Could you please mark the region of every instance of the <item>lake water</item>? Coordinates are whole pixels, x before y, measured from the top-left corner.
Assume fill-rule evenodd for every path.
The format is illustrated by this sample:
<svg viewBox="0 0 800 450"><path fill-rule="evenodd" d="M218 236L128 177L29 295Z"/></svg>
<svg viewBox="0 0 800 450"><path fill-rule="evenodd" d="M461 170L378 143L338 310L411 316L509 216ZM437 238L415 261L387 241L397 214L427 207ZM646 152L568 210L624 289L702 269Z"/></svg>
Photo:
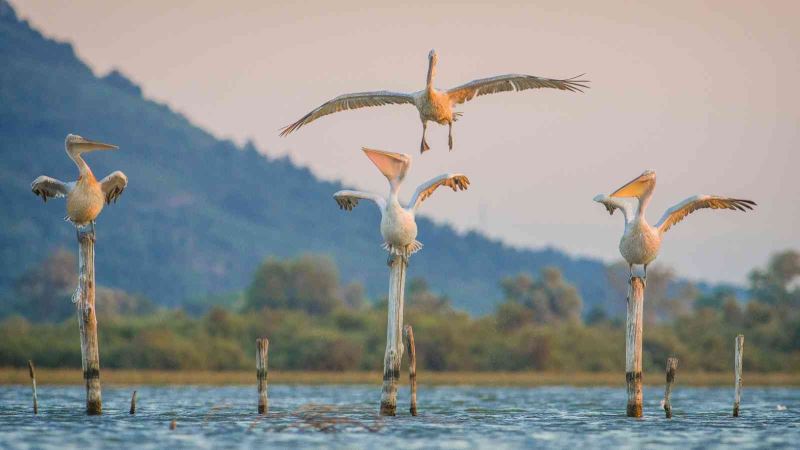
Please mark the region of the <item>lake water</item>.
<svg viewBox="0 0 800 450"><path fill-rule="evenodd" d="M139 387L136 416L128 415L131 388L107 387L103 390L104 416L88 417L83 414L84 391L82 387L39 387L39 416L32 414L29 386L0 386L0 448L102 448L106 447L167 448L249 448L269 446L275 448L319 447L354 448L518 448L530 447L607 448L675 447L700 448L729 446L760 448L796 448L800 442L800 388L744 388L740 418L731 418L733 392L732 388L690 388L677 385L673 398L674 419L666 420L660 405L662 388L645 388L644 419L625 418L625 388L589 388L555 387L525 388L421 387L418 395L420 416L408 415L408 389L399 391L398 417L382 418L377 416L380 387L363 386L270 386L270 414L263 418L256 415L256 387ZM170 421L176 420L176 430L170 430Z"/></svg>

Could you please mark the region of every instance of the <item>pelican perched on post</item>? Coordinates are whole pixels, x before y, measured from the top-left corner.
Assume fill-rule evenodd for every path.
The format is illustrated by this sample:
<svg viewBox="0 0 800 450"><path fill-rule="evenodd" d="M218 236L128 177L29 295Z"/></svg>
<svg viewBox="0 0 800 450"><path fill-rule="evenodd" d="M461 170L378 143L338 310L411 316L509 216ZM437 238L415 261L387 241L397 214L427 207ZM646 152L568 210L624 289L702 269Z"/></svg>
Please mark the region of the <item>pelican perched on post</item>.
<svg viewBox="0 0 800 450"><path fill-rule="evenodd" d="M82 158L82 154L93 151L118 149L117 146L89 140L77 135L68 134L65 141L66 152L69 158L77 165L79 173L77 181L65 182L43 175L37 178L31 185L32 192L46 201L50 198L67 197L66 204L67 214L65 218L80 228L89 224L93 226L96 218L100 213L104 205L116 201L126 187L128 181L126 175L120 171L115 171L102 180L98 182L88 165Z"/></svg>
<svg viewBox="0 0 800 450"><path fill-rule="evenodd" d="M667 210L655 226L648 224L644 215L653 193L656 182L656 175L654 171L648 170L618 189L610 195L601 194L595 197L594 201L602 203L611 215L617 209L621 209L625 222L625 229L619 245L620 252L629 265L632 274L634 264L643 265L645 280L647 266L657 257L664 234L673 226L693 212L704 208L737 210L741 211L752 210L756 203L750 200L739 199L708 195L696 195L688 198ZM634 204L630 201L631 197L639 200Z"/></svg>
<svg viewBox="0 0 800 450"><path fill-rule="evenodd" d="M453 147L452 126L462 113L453 111L453 106L470 100L477 96L509 91L519 91L538 88L549 88L577 92L582 92L588 81L575 78L565 79L550 79L528 75L510 74L475 80L451 89L444 90L436 89L433 85L438 57L434 49L428 55L429 62L425 89L412 93L402 93L387 91L364 92L341 95L323 104L304 116L294 123L283 128L280 135L284 136L317 119L326 115L346 110L391 104L411 104L417 108L422 124L422 137L420 149L421 153L430 149L425 138L428 120L449 127L448 144L451 151Z"/></svg>
<svg viewBox="0 0 800 450"><path fill-rule="evenodd" d="M381 213L381 234L384 240L384 247L390 254L390 260L395 256L407 257L421 249L423 244L416 240L417 234L417 226L415 220L415 213L424 200L431 196L436 189L441 186L447 186L455 191L468 189L469 181L465 175L459 174L445 174L434 178L420 185L416 190L406 208L402 205L398 198L399 188L411 163L410 155L363 148L366 155L389 181L390 188L389 195L385 198L376 194L347 190L338 191L333 195L341 209L352 210L361 199L371 200L377 205Z"/></svg>
<svg viewBox="0 0 800 450"><path fill-rule="evenodd" d="M405 275L409 256L423 247L416 239L417 231L415 216L417 208L440 186L447 186L455 191L468 189L469 181L463 174L443 174L424 183L418 187L408 205L404 207L398 199L398 191L412 160L408 155L364 148L365 154L389 181L390 188L388 197L362 192L345 190L336 192L334 198L341 209L352 210L361 199L372 200L377 205L381 213L381 234L384 240L384 247L390 254L387 262L390 268L389 289L387 300L387 343L384 359L383 383L380 407L381 415L395 416L396 411L397 389L402 357L404 350L402 340Z"/></svg>

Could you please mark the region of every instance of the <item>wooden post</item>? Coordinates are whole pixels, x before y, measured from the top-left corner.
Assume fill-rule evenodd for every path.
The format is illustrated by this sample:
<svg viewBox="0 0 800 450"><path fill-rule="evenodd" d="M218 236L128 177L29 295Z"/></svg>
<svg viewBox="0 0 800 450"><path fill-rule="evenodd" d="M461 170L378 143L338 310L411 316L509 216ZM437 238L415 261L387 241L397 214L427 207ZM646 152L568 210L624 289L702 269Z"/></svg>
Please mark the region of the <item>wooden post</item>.
<svg viewBox="0 0 800 450"><path fill-rule="evenodd" d="M30 359L28 362L29 373L31 380L32 386L32 390L33 410L34 414L38 414L38 406L37 389L35 373L35 369L34 365Z"/></svg>
<svg viewBox="0 0 800 450"><path fill-rule="evenodd" d="M393 255L390 260L390 277L388 301L387 340L384 362L382 395L381 396L380 414L384 416L396 416L397 391L401 362L403 353L402 332L404 295L405 275L408 262L407 257Z"/></svg>
<svg viewBox="0 0 800 450"><path fill-rule="evenodd" d="M742 385L742 360L743 354L744 336L740 334L735 339L735 360L734 364L735 372L735 394L733 412L733 417L738 417L739 415L741 395Z"/></svg>
<svg viewBox="0 0 800 450"><path fill-rule="evenodd" d="M86 386L86 411L88 415L102 415L102 401L101 396L99 355L96 314L95 309L95 276L94 251L95 237L94 226L80 228L77 233L79 244L79 282L73 300L76 304L80 335L83 375Z"/></svg>
<svg viewBox="0 0 800 450"><path fill-rule="evenodd" d="M410 402L410 412L412 416L417 416L417 391L416 368L415 341L412 326L410 325L405 325L404 329L405 345L407 349L409 358L409 372L410 394L411 399Z"/></svg>
<svg viewBox="0 0 800 450"><path fill-rule="evenodd" d="M267 394L268 376L268 350L269 342L267 338L260 338L256 340L257 347L256 356L257 379L258 399L258 414L264 414L268 413L268 398Z"/></svg>
<svg viewBox="0 0 800 450"><path fill-rule="evenodd" d="M672 385L673 385L678 364L678 359L673 357L667 358L666 369L666 384L664 400L664 408L666 416L668 419L672 418L671 397Z"/></svg>
<svg viewBox="0 0 800 450"><path fill-rule="evenodd" d="M642 417L642 403L643 399L642 388L642 345L643 321L644 281L639 277L631 277L629 291L627 299L626 342L626 368L627 400L627 417Z"/></svg>
<svg viewBox="0 0 800 450"><path fill-rule="evenodd" d="M136 398L137 392L135 389L132 394L130 405L129 414L133 416L136 412Z"/></svg>

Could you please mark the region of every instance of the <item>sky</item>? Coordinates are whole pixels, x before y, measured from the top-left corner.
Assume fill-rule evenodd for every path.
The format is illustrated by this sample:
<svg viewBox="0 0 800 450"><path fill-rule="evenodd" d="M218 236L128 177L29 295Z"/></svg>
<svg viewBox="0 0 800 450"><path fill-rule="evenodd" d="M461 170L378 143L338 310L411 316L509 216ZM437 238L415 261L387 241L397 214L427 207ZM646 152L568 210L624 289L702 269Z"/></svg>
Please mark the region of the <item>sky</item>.
<svg viewBox="0 0 800 450"><path fill-rule="evenodd" d="M409 153L414 160L403 188L407 199L417 184L443 172L465 172L473 182L466 194L438 193L423 205L423 214L461 230L477 230L516 246L528 248L556 247L574 255L619 260L618 245L624 221L591 200L597 193L609 193L647 169L657 171L657 187L646 217L655 224L665 209L694 194L715 194L755 200L759 205L754 213L702 210L668 231L657 263L691 279L744 283L751 268L764 265L772 252L800 247L800 85L796 81L800 68L800 1L644 1L444 2L352 0L338 1L199 1L11 0L19 15L49 36L73 43L77 52L99 76L116 67L142 87L146 96L168 104L217 136L243 143L250 139L268 156L287 156L323 178L383 194L387 182L360 152L362 146ZM592 87L582 94L542 89L480 97L456 108L465 114L454 126L455 150L447 151L447 128L431 124L427 132L432 151L418 155L421 126L416 110L407 104L342 112L319 119L284 139L277 131L338 94L375 90L414 91L424 88L428 50L439 53L437 87L449 88L477 78L507 73L563 78L585 73Z"/></svg>

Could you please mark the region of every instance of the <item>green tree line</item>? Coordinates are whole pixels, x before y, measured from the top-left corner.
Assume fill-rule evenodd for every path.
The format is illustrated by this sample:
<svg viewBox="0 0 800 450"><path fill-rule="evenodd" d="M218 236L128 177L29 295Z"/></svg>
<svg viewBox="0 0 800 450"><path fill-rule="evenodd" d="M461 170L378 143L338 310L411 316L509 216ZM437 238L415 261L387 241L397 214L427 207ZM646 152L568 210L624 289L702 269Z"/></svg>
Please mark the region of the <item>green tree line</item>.
<svg viewBox="0 0 800 450"><path fill-rule="evenodd" d="M310 370L380 370L385 343L386 299L367 300L359 284L341 286L336 265L324 256L308 255L289 260L268 259L257 269L246 292L197 300L183 309L156 308L149 300L113 289L97 287L97 305L102 366L112 368L193 369L226 370L252 369L256 337L267 336L270 340L270 367L277 369ZM433 292L423 279L411 279L407 285L405 321L414 325L419 368L426 370L557 370L596 371L617 370L624 365L624 318L601 310L584 311L578 290L552 266L534 275L524 273L499 281L505 299L492 314L475 318L454 308L449 297ZM644 365L651 369L661 368L667 356L678 356L686 370L729 371L735 334L747 335L746 367L755 371L800 371L800 252L788 251L774 255L766 267L751 271L747 300L738 299L733 292L721 289L704 295L690 285L669 293L671 270L650 270L645 303ZM75 256L60 250L17 279L13 293L4 299L0 332L0 366L24 366L30 358L42 367L80 367L80 349L71 296L75 281ZM626 280L619 272L628 269L612 264L608 276L619 287L621 304L624 309Z"/></svg>

